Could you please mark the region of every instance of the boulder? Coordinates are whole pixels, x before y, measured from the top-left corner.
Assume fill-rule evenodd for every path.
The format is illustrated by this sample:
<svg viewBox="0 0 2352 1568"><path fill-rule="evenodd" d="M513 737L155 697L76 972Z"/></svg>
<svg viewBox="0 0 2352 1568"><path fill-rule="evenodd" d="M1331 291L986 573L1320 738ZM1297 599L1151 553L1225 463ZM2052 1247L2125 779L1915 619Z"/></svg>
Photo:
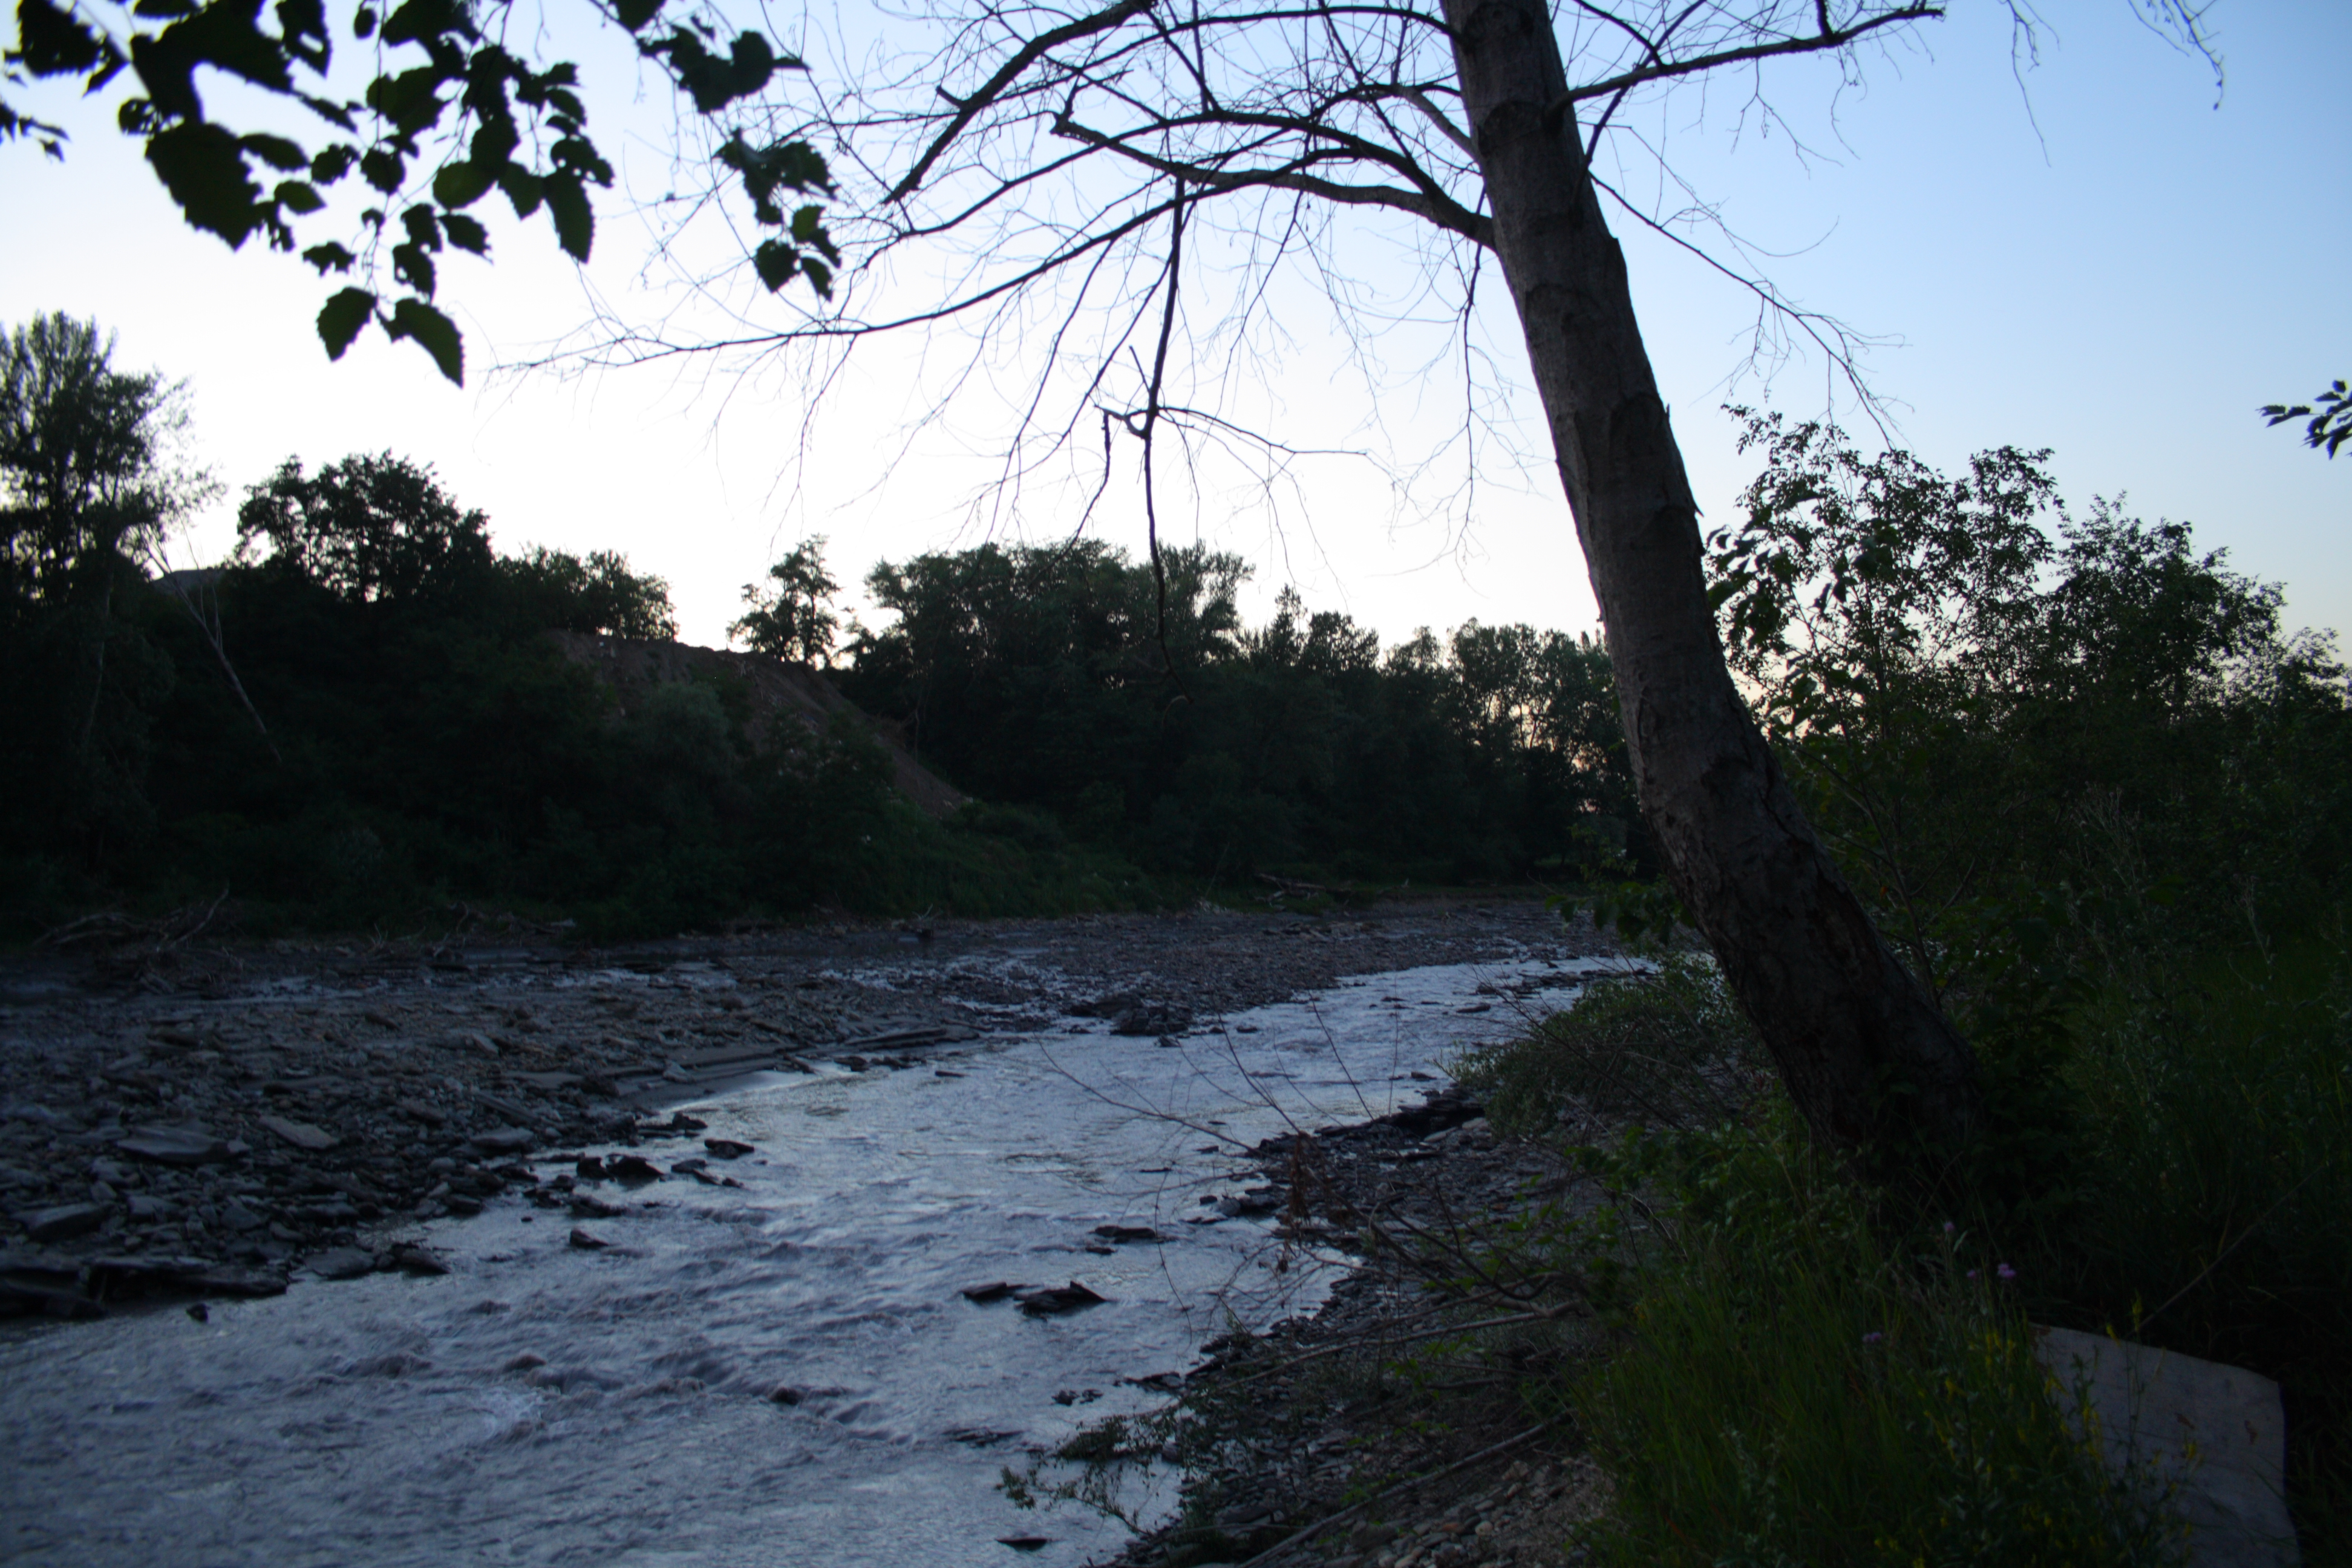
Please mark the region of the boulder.
<svg viewBox="0 0 2352 1568"><path fill-rule="evenodd" d="M2278 1384L2254 1373L2119 1340L2068 1330L2037 1328L2037 1355L2057 1381L2062 1403L2079 1433L2085 1408L2095 1415L2103 1458L2113 1470L2175 1489L2174 1508L2189 1531L2188 1560L2192 1568L2287 1568L2299 1562L2298 1541L2284 1501L2285 1432Z"/></svg>

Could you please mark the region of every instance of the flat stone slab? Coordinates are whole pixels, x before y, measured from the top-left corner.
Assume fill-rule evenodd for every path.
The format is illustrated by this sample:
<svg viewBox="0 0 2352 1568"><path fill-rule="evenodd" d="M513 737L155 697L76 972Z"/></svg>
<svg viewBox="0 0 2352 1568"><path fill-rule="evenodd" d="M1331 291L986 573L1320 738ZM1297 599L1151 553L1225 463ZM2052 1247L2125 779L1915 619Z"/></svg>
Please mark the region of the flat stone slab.
<svg viewBox="0 0 2352 1568"><path fill-rule="evenodd" d="M93 1203L53 1206L37 1211L26 1217L26 1232L29 1238L37 1243L67 1240L99 1229L111 1210L110 1205Z"/></svg>
<svg viewBox="0 0 2352 1568"><path fill-rule="evenodd" d="M227 1142L201 1129L164 1128L142 1128L116 1141L114 1146L121 1152L153 1163L179 1166L194 1166L232 1158L232 1152Z"/></svg>
<svg viewBox="0 0 2352 1568"><path fill-rule="evenodd" d="M477 1135L469 1141L469 1145L475 1152L486 1155L512 1155L526 1152L535 1145L536 1138L530 1131L520 1128L508 1127Z"/></svg>
<svg viewBox="0 0 2352 1568"><path fill-rule="evenodd" d="M322 1152L335 1146L339 1141L335 1135L311 1124L272 1115L264 1115L257 1118L260 1125L287 1142L298 1148L312 1152Z"/></svg>
<svg viewBox="0 0 2352 1568"><path fill-rule="evenodd" d="M2143 1467L2153 1480L2175 1487L2175 1509L2189 1529L2189 1561L2193 1568L2292 1568L2300 1563L2299 1547L2284 1500L2285 1426L2277 1384L2252 1372L2115 1339L2063 1329L2038 1329L2037 1355L2071 1397L2079 1386L2097 1416L2104 1458L2117 1470Z"/></svg>
<svg viewBox="0 0 2352 1568"><path fill-rule="evenodd" d="M360 1278L373 1271L375 1260L371 1253L356 1247L335 1247L311 1255L304 1261L314 1274L328 1280L347 1280Z"/></svg>

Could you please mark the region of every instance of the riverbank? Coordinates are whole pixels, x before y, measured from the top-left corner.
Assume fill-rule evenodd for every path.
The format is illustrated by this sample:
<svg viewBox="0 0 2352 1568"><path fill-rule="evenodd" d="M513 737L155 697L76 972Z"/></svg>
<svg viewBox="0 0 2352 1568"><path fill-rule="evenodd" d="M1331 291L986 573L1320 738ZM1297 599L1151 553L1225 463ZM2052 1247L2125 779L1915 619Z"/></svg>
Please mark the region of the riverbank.
<svg viewBox="0 0 2352 1568"><path fill-rule="evenodd" d="M1189 1462L1180 1515L1139 1537L1101 1568L1183 1568L1192 1563L1246 1563L1256 1568L1529 1568L1580 1561L1563 1548L1606 1501L1606 1488L1570 1425L1514 1387L1576 1354L1587 1325L1581 1310L1530 1310L1511 1296L1519 1284L1481 1266L1507 1217L1539 1205L1578 1205L1581 1183L1548 1145L1495 1136L1475 1100L1448 1086L1421 1105L1362 1123L1270 1141L1255 1152L1289 1217L1284 1229L1302 1241L1340 1235L1368 1256L1314 1315L1282 1322L1262 1337L1231 1336L1186 1381L1175 1446Z"/></svg>
<svg viewBox="0 0 2352 1568"><path fill-rule="evenodd" d="M475 1213L502 1193L538 1184L525 1156L587 1145L693 1135L660 1111L748 1073L901 1071L1006 1032L1036 1031L1071 1015L1101 1018L1120 1033L1178 1036L1234 1011L1330 984L1341 976L1567 950L1558 921L1539 904L1426 903L1318 919L1223 911L1032 921L836 926L593 950L544 942L190 945L16 958L0 970L0 1309L82 1317L137 1295L238 1296L276 1292L299 1269L331 1277L439 1267L429 1250L384 1239L388 1224Z"/></svg>

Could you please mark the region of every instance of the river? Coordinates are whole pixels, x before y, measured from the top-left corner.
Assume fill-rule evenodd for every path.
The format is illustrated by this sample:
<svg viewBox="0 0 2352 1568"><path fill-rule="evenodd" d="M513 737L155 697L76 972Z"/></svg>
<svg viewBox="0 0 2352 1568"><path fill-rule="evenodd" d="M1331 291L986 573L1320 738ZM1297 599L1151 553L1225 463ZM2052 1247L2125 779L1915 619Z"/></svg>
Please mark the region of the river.
<svg viewBox="0 0 2352 1568"><path fill-rule="evenodd" d="M717 1187L681 1178L592 1189L625 1213L581 1221L509 1196L476 1218L416 1226L452 1266L444 1278L299 1281L282 1298L213 1304L204 1322L168 1304L89 1322L0 1328L0 1561L74 1568L424 1563L670 1565L1081 1564L1117 1548L1124 1528L1080 1509L1016 1510L996 1482L1091 1419L1162 1399L1135 1380L1183 1372L1234 1321L1255 1327L1316 1307L1347 1258L1278 1243L1264 1219L1220 1217L1215 1203L1256 1179L1241 1152L1273 1133L1381 1115L1432 1088L1456 1050L1509 1028L1514 985L1561 1002L1584 963L1529 960L1367 974L1166 1044L1074 1019L1040 1033L997 1036L908 1070L762 1076L683 1108L752 1153L707 1165ZM1056 1317L965 1299L964 1289L1082 1284L1104 1302ZM1173 1470L1145 1478L1129 1502L1147 1516L1173 1501ZM1150 1227L1165 1240L1108 1242L1105 1226ZM680 1142L644 1149L662 1167L701 1149Z"/></svg>

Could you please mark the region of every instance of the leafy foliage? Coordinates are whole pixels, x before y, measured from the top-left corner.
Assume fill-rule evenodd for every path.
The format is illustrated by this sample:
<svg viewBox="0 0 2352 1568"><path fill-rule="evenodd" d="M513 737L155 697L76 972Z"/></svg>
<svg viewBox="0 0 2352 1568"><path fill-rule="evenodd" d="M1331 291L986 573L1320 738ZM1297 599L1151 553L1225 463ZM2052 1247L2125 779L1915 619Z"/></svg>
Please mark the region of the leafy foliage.
<svg viewBox="0 0 2352 1568"><path fill-rule="evenodd" d="M349 458L306 477L299 459L289 458L269 479L252 487L238 511L239 558L253 559L257 541L267 541L270 565L352 603L446 597L462 585L482 581L493 560L485 515L478 510L462 513L440 488L431 470L387 454Z"/></svg>
<svg viewBox="0 0 2352 1568"><path fill-rule="evenodd" d="M2352 391L2344 380L2336 379L2308 404L2264 405L2261 410L2272 428L2296 419L2308 420L2304 435L2305 445L2315 449L2324 448L2331 460L2342 446L2352 439Z"/></svg>
<svg viewBox="0 0 2352 1568"><path fill-rule="evenodd" d="M1711 962L1687 952L1674 952L1653 967L1590 981L1572 1005L1537 1020L1519 1038L1471 1052L1454 1066L1455 1079L1477 1091L1494 1125L1508 1132L1554 1136L1579 1116L1633 1121L1656 1129L1693 1131L1718 1126L1745 1110L1759 1091L1764 1058L1760 1042Z"/></svg>
<svg viewBox="0 0 2352 1568"><path fill-rule="evenodd" d="M154 373L121 372L112 366L113 342L94 324L54 312L12 329L0 351L0 565L9 595L56 603L69 595L77 570L96 569L116 551L136 552L155 542L166 522L208 491L208 479L173 466L171 447L184 423L181 388Z"/></svg>
<svg viewBox="0 0 2352 1568"><path fill-rule="evenodd" d="M0 817L84 850L136 838L151 819L139 783L151 752L150 712L173 684L170 661L118 612L123 589L141 579L131 557L152 548L173 518L210 492L210 479L176 462L175 444L185 421L179 389L157 374L119 371L112 363L113 344L92 324L53 313L11 330L0 353L0 701L12 743L12 765L0 770Z"/></svg>
<svg viewBox="0 0 2352 1568"><path fill-rule="evenodd" d="M1626 778L1606 658L1595 642L1521 627L1462 626L1444 643L1429 632L1383 650L1377 634L1284 593L1265 626L1243 626L1234 598L1249 570L1236 556L1165 549L1166 621L1151 569L1096 541L1050 548L986 546L877 567L868 592L895 619L854 645L841 686L866 710L904 723L928 759L980 797L1052 812L1075 838L1111 847L1157 870L1229 879L1281 871L1428 881L1576 874L1603 850L1647 856Z"/></svg>
<svg viewBox="0 0 2352 1568"><path fill-rule="evenodd" d="M1784 1110L1756 1129L1731 1129L1683 1141L1651 1191L1669 1198L1661 1235L1631 1276L1623 1348L1587 1374L1577 1403L1615 1484L1614 1505L1589 1542L1601 1561L1633 1564L2151 1564L2182 1561L2184 1540L2147 1477L2115 1477L2064 1412L2084 1391L2053 1386L2033 1354L2032 1335L2012 1274L1964 1234L1892 1241L1872 1221L1867 1199L1822 1164ZM1627 1184L1658 1161L1599 1155Z"/></svg>
<svg viewBox="0 0 2352 1568"><path fill-rule="evenodd" d="M566 60L542 64L512 51L507 1L403 0L384 14L364 0L331 19L323 0L283 0L265 22L256 0L103 0L86 7L19 0L8 82L80 77L87 95L108 90L128 67L138 85L118 106L121 130L142 140L149 163L188 224L237 248L256 234L327 275L354 276L321 306L316 326L331 358L340 359L371 320L392 340L415 342L453 384L464 381L463 334L437 303L442 263L453 250L488 258L488 228L467 210L495 189L522 221L544 209L561 250L585 262L594 241L594 191L611 187L614 170L590 137L577 67ZM803 68L756 30L724 40L708 14L659 0L623 0L603 12L707 119L756 98L779 71ZM740 126L730 131L719 159L740 176L763 237L754 260L772 292L798 274L826 297L839 257L814 202L785 214L777 194L830 196L835 189L822 155L800 140L754 147ZM209 69L301 110L319 131L306 141L268 129L241 130L211 118L197 79ZM340 32L373 53L377 69L356 97L343 98L331 69ZM358 208L343 240L304 241L335 189L355 174ZM53 157L63 157L65 132L0 100L0 140L34 139Z"/></svg>
<svg viewBox="0 0 2352 1568"><path fill-rule="evenodd" d="M1816 823L1885 929L1939 994L1960 982L1962 1005L1983 992L1984 954L2006 950L2000 931L2058 910L2074 942L2111 925L2115 894L2148 891L2150 861L2161 862L2175 923L2214 936L2252 916L2294 923L2352 868L2352 841L2337 827L2352 731L2345 675L2326 636L2283 632L2281 591L2232 572L2221 552L2198 553L2188 524L2145 524L2104 501L2077 521L2061 508L2042 452L1980 453L1965 479L1948 479L1900 452L1865 459L1832 429L1751 418L1748 439L1769 460L1747 495L1748 522L1713 536L1711 565L1727 648Z"/></svg>
<svg viewBox="0 0 2352 1568"><path fill-rule="evenodd" d="M809 663L828 663L841 622L828 605L841 586L824 567L824 538L803 541L767 570L768 585L746 584L741 592L747 612L729 627L730 637L740 639L755 651Z"/></svg>
<svg viewBox="0 0 2352 1568"><path fill-rule="evenodd" d="M530 602L524 613L533 624L562 630L642 640L674 639L677 629L666 580L631 571L625 557L614 552L593 552L585 558L536 546L521 557L501 557L497 563L514 598Z"/></svg>

